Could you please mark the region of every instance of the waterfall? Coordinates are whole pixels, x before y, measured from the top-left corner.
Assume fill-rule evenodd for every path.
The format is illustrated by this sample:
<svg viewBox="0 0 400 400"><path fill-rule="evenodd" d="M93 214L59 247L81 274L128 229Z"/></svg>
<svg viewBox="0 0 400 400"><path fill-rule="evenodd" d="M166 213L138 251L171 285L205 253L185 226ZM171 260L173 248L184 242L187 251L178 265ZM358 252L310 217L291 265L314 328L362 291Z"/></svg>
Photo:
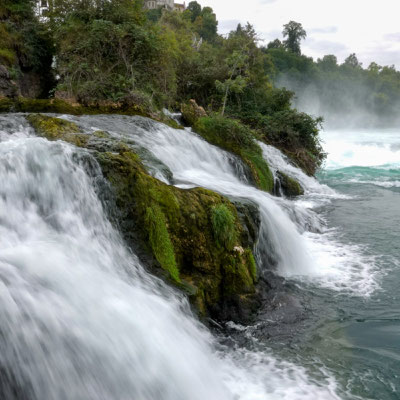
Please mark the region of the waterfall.
<svg viewBox="0 0 400 400"><path fill-rule="evenodd" d="M116 137L129 141L135 146L143 147L170 169L173 176L171 183L183 188L199 186L211 189L227 196L250 200L257 204L260 210L261 224L260 240L257 247L258 261L261 268L272 269L282 276L306 283L315 284L338 291L343 291L362 296L371 294L377 287L375 265L363 256L363 249L339 242L340 235L334 230L326 228L325 221L314 211L319 207L329 204L337 198L348 198L323 185L319 184L317 180L304 174L300 169L291 164L279 150L260 143L265 157L274 171L279 170L297 179L305 190L305 195L294 201L276 197L257 189L250 185L240 161L231 154L211 145L189 130L177 130L142 117L101 116L93 117L68 117L80 125L84 131L105 130Z"/></svg>
<svg viewBox="0 0 400 400"><path fill-rule="evenodd" d="M122 124L120 118L106 118L97 118L96 127L92 127L93 121L89 118L87 122L80 120L89 128L95 129L99 128L107 130L119 137L124 137L134 141L148 150L171 170L174 178L174 184L183 188L198 186L207 188L235 198L249 199L259 206L262 221L259 246L258 247L259 258L261 262L267 258L284 276L308 274L312 269L313 262L308 253L304 241L297 228L288 215L272 196L251 186L247 182L244 172L238 173L241 169L239 161L234 162L232 155L216 147L209 144L195 134L187 130L176 130L157 123L153 123L141 118L124 119Z"/></svg>
<svg viewBox="0 0 400 400"><path fill-rule="evenodd" d="M98 195L102 181L101 170L88 152L61 142L51 142L35 137L20 116L1 116L0 121L0 396L4 400L21 399L37 400L72 399L128 399L159 400L216 399L337 399L335 381L326 374L323 384L315 382L302 367L275 358L265 350L261 353L230 349L218 345L212 335L194 319L184 298L144 271L135 255L126 248L120 236L107 219ZM234 191L233 181L227 177L227 188ZM227 168L220 158L222 171Z"/></svg>

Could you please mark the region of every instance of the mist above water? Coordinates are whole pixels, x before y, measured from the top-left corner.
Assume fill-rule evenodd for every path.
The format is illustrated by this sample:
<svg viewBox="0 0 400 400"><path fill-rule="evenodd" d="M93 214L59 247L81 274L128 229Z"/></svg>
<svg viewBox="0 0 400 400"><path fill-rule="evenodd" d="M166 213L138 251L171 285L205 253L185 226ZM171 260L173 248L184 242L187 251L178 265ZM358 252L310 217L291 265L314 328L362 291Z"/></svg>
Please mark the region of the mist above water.
<svg viewBox="0 0 400 400"><path fill-rule="evenodd" d="M378 105L382 101L377 94L370 92L372 90L356 79L352 80L341 80L337 79L331 82L326 82L317 80L305 83L294 78L287 74L282 74L275 84L279 87L283 87L294 92L295 96L292 102L293 106L299 110L315 117L322 117L324 121L323 125L326 130L337 129L387 128L400 126L400 116L398 112L400 108L400 100L394 103L388 102Z"/></svg>

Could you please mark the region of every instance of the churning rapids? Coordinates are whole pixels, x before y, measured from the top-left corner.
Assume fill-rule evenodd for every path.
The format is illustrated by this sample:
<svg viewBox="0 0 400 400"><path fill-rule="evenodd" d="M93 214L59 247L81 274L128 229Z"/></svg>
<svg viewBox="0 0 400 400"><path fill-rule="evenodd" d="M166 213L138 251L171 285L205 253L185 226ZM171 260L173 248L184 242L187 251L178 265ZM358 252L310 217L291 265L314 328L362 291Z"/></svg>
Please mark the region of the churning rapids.
<svg viewBox="0 0 400 400"><path fill-rule="evenodd" d="M124 140L147 154L147 166L154 176L163 181L184 188L200 186L217 191L229 197L248 199L259 205L261 220L261 231L257 251L259 269L273 265L276 273L300 299L309 301L308 314L297 336L290 329L275 338L261 334L266 326L279 324L279 320L260 320L256 325L248 327L229 324L226 329L212 333L195 320L185 298L145 271L107 218L107 211L99 196L104 184L100 169L88 151L60 142L52 142L36 137L22 115L0 115L0 395L2 399L57 400L67 399L170 400L321 399L376 398L365 380L355 377L374 373L373 366L361 371L347 366L340 356L350 349L350 344L333 327L350 313L341 303L364 304L381 289L380 261L366 243L344 239L329 211L336 204L348 204L355 194L329 188L331 181L323 175L327 185L320 184L290 164L278 150L261 143L265 157L272 167L298 179L306 193L295 201L269 195L250 186L240 163L231 155L207 143L189 130L176 130L140 117L106 116L63 117L74 121L87 133L100 129ZM397 383L380 370L388 392L398 390ZM379 399L399 398L383 396Z"/></svg>

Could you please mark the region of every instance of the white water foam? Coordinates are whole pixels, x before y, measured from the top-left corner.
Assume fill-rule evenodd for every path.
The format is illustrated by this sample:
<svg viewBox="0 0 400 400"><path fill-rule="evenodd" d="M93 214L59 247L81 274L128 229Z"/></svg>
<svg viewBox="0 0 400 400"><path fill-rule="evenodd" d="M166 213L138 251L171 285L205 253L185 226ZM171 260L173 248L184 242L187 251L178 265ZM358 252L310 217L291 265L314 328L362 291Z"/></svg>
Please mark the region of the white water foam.
<svg viewBox="0 0 400 400"><path fill-rule="evenodd" d="M337 198L340 195L326 185L322 185L313 177L308 176L300 169L294 166L287 157L283 155L281 151L272 146L259 142L258 143L263 152L264 157L268 162L274 172L280 171L297 180L301 185L307 194L318 195L322 195L325 197L333 197Z"/></svg>
<svg viewBox="0 0 400 400"><path fill-rule="evenodd" d="M377 267L375 258L370 256L365 256L365 249L361 246L341 243L337 239L337 232L334 230L329 230L322 234L306 233L305 235L309 239L308 244L309 250L313 255L319 268L314 270L312 275L309 276L303 281L312 283L338 292L367 297L376 291L379 287L380 274Z"/></svg>
<svg viewBox="0 0 400 400"><path fill-rule="evenodd" d="M379 276L374 258L364 256L365 250L361 246L340 243L337 238L339 232L322 228L319 233L307 232L302 235L306 238L308 251L312 255L314 262L317 267L312 269L310 273L301 277L304 282L316 283L321 286L335 291L364 296L370 296L378 287ZM259 142L263 150L264 156L274 170L283 172L299 181L305 190L305 195L294 203L301 209L313 209L318 206L329 204L332 199L350 199L350 197L339 193L325 185L321 185L315 178L307 176L304 172L292 165L288 159L277 149Z"/></svg>
<svg viewBox="0 0 400 400"><path fill-rule="evenodd" d="M358 132L336 131L323 132L324 148L328 155L326 166L327 169L334 169L357 166L362 167L367 167L400 168L400 143L398 131L387 130L385 131L362 131Z"/></svg>

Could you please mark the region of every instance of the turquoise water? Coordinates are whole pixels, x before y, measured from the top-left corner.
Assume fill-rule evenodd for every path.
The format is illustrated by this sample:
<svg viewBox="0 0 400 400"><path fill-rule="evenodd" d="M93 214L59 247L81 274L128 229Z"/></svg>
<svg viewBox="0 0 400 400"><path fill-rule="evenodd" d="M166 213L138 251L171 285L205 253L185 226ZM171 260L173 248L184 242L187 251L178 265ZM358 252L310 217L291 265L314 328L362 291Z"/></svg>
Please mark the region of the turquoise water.
<svg viewBox="0 0 400 400"><path fill-rule="evenodd" d="M303 354L309 352L318 356L333 373L340 384L343 398L378 399L400 399L400 192L400 131L391 131L324 132L325 149L329 154L325 169L319 175L320 182L328 185L346 197L335 199L319 208L329 227L333 229L340 244L354 246L354 260L361 260L366 267L365 272L370 274L374 280L373 290L366 292L336 293L316 287L310 288L314 296L313 311L316 315L314 327L310 328L306 340L296 345L296 349Z"/></svg>

